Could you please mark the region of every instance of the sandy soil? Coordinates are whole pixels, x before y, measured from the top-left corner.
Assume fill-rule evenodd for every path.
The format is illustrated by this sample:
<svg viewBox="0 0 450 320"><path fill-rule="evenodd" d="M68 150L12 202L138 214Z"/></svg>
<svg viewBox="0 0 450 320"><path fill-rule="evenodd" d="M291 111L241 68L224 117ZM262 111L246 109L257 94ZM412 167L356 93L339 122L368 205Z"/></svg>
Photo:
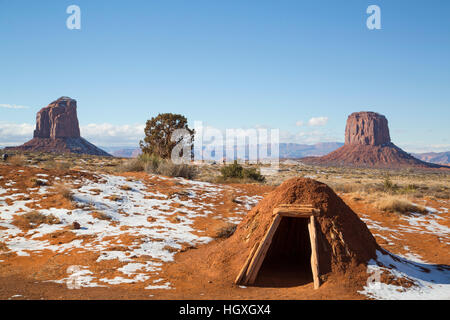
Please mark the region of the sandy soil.
<svg viewBox="0 0 450 320"><path fill-rule="evenodd" d="M240 221L251 207L275 187L249 184L217 185L136 173L125 174L120 176L95 174L79 171L47 170L36 168L0 165L0 299L369 299L368 295L360 293L368 276L366 268L362 266L360 272L344 277L331 277L317 290L313 290L312 283L288 287L242 287L233 285L234 274L218 273L216 269L200 263L210 252L221 246L221 233ZM421 204L430 208L429 214L417 215L385 214L364 201L357 201L346 195L341 196L368 226L380 245L391 252L418 263L450 265L449 202L424 198ZM52 215L60 221L53 224L38 220L30 224L26 214L37 211L46 216ZM65 194L62 185L71 187L74 194L69 197ZM74 222L80 223L80 229L74 228Z"/></svg>

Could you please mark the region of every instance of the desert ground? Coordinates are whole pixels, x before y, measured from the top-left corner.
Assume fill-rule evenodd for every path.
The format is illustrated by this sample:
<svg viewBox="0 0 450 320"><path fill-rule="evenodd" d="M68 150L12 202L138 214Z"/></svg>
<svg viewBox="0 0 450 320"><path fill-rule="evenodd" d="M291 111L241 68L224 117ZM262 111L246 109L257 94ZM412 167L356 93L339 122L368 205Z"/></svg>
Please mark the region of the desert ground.
<svg viewBox="0 0 450 320"><path fill-rule="evenodd" d="M198 173L193 180L125 170L123 164L131 160L107 157L39 154L17 154L0 167L0 299L450 299L450 170L402 169L392 170L322 167L306 165L297 160L284 160L263 183L250 183L246 181L220 181L220 164L200 164L195 167ZM285 180L299 176L314 179L328 184L366 224L380 246L398 257L395 261L385 261L384 267L373 263L353 277L329 279L316 291L311 283L299 286L238 286L233 284L235 274L221 273L204 263L208 251L219 248L221 242L232 234L237 225L252 207ZM376 268L383 269L384 277L378 287L367 284L366 280Z"/></svg>

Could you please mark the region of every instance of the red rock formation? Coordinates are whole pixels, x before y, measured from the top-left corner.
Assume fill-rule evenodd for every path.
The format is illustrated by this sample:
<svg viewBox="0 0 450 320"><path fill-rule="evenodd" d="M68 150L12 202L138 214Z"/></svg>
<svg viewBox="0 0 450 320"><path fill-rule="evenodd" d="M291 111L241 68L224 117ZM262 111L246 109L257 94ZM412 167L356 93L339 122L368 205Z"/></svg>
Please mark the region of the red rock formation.
<svg viewBox="0 0 450 320"><path fill-rule="evenodd" d="M345 133L345 144L347 145L351 144L368 145L383 145L391 142L390 137L387 118L384 116L374 112L357 112L351 114L348 118Z"/></svg>
<svg viewBox="0 0 450 320"><path fill-rule="evenodd" d="M53 139L62 138L80 138L80 132L77 114L77 101L67 97L61 97L38 112L36 118L36 129L34 132L34 138L49 138Z"/></svg>
<svg viewBox="0 0 450 320"><path fill-rule="evenodd" d="M36 118L36 128L34 132L34 138L19 147L6 148L10 150L37 152L72 153L96 155L101 156L110 156L110 155L81 137L77 115L77 104L76 100L66 97L61 97L38 112Z"/></svg>
<svg viewBox="0 0 450 320"><path fill-rule="evenodd" d="M387 119L382 115L372 112L358 112L350 115L347 121L345 133L345 145L338 149L322 157L309 157L301 159L305 163L332 166L347 166L362 167L385 168L416 167L425 168L439 168L443 166L425 162L415 158L393 144L390 139L388 124Z"/></svg>

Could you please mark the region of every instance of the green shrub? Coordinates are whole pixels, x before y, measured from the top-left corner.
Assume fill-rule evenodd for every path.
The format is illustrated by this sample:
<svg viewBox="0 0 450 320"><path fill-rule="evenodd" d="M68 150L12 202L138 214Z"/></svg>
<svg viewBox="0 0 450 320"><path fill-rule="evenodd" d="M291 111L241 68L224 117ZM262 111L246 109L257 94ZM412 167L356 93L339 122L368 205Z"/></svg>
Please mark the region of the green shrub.
<svg viewBox="0 0 450 320"><path fill-rule="evenodd" d="M243 175L244 168L240 165L238 164L236 160L235 160L233 164L222 167L220 170L221 173L224 178L236 178L240 179L244 178L244 173Z"/></svg>
<svg viewBox="0 0 450 320"><path fill-rule="evenodd" d="M244 179L248 179L260 182L264 182L265 181L265 177L262 175L261 175L260 171L255 168L251 168L247 169L243 169Z"/></svg>
<svg viewBox="0 0 450 320"><path fill-rule="evenodd" d="M244 168L235 160L232 164L222 167L220 171L223 179L225 180L234 179L243 179L256 181L261 182L265 182L265 176L261 175L260 171L255 168Z"/></svg>

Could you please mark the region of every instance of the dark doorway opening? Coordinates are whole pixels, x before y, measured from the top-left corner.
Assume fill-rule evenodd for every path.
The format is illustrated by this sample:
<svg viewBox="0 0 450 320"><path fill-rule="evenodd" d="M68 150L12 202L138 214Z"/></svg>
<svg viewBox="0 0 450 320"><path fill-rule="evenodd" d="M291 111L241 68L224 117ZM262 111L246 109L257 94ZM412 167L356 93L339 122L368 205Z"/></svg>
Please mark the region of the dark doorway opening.
<svg viewBox="0 0 450 320"><path fill-rule="evenodd" d="M303 285L314 281L311 266L311 242L308 228L309 218L283 217L273 237L268 251L259 271L255 285L267 287L289 287Z"/></svg>

